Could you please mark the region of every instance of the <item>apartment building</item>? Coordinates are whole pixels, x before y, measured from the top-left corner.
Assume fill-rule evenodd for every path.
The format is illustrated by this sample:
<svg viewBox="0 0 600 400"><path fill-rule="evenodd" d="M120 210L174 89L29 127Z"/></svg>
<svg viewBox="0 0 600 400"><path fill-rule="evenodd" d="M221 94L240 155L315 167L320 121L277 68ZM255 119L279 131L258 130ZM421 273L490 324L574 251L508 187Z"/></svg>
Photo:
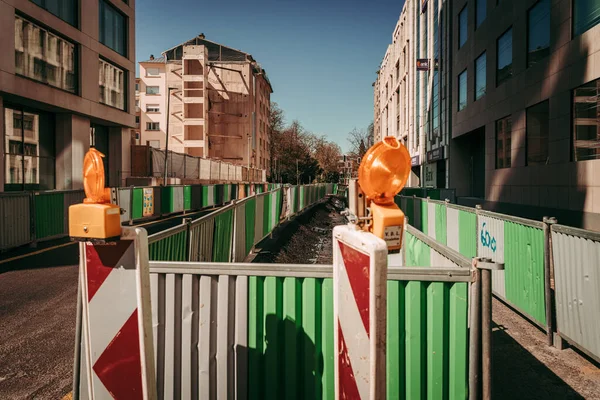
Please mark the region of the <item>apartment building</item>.
<svg viewBox="0 0 600 400"><path fill-rule="evenodd" d="M404 5L398 21L393 32L392 39L381 64L374 87L374 100L375 110L374 121L376 141L387 135L396 136L406 145L411 155L412 173L407 186L447 187L448 169L448 152L450 125L449 112L451 103L448 95L451 85L450 75L451 65L450 50L448 45L450 32L449 14L446 10L447 2L442 0L425 1L407 0Z"/></svg>
<svg viewBox="0 0 600 400"><path fill-rule="evenodd" d="M264 69L247 53L209 40L203 34L163 52L162 57L140 62L141 143L165 149L168 123L168 146L171 150L191 155L223 160L231 163L264 169L268 167L270 160L268 130L269 126L270 98L273 89Z"/></svg>
<svg viewBox="0 0 600 400"><path fill-rule="evenodd" d="M134 106L135 0L0 0L0 67L0 125L3 129L3 138L0 142L0 153L4 164L0 170L0 191L44 190L51 189L81 189L83 185L83 157L92 144L106 155L104 161L108 185L115 186L123 184L130 168L130 147L132 130L135 126L135 110Z"/></svg>
<svg viewBox="0 0 600 400"><path fill-rule="evenodd" d="M516 210L559 217L560 222L593 229L600 229L600 73L600 3L596 1L572 0L526 0L520 1L461 0L453 2L452 13L453 26L452 105L452 140L450 144L450 187L456 188L458 196L469 196L485 201L486 207L506 212Z"/></svg>

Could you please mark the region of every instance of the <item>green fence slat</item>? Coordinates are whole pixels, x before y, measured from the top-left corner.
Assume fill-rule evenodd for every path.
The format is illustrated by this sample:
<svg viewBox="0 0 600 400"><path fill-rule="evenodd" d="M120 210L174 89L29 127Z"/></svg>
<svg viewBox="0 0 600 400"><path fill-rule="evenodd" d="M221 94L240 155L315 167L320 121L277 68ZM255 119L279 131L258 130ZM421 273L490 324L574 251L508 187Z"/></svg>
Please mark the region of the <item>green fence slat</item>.
<svg viewBox="0 0 600 400"><path fill-rule="evenodd" d="M263 237L267 235L271 231L270 228L271 211L270 207L271 203L271 196L267 194L266 194L262 197L264 198L263 209Z"/></svg>
<svg viewBox="0 0 600 400"><path fill-rule="evenodd" d="M431 265L430 262L431 255L430 252L430 248L428 245L411 234L405 231L406 238L405 239L405 250L406 267L426 267Z"/></svg>
<svg viewBox="0 0 600 400"><path fill-rule="evenodd" d="M184 210L191 210L192 206L192 190L191 186L187 185L185 185L183 191L184 189Z"/></svg>
<svg viewBox="0 0 600 400"><path fill-rule="evenodd" d="M252 198L247 200L245 204L245 241L246 255L248 255L254 245L254 234L256 214L256 198Z"/></svg>
<svg viewBox="0 0 600 400"><path fill-rule="evenodd" d="M143 217L143 188L134 188L133 191L133 210L131 210L133 219L139 219Z"/></svg>
<svg viewBox="0 0 600 400"><path fill-rule="evenodd" d="M467 398L468 394L468 297L468 283L461 282L452 284L449 290L449 305L450 309L449 330L449 400L463 400Z"/></svg>
<svg viewBox="0 0 600 400"><path fill-rule="evenodd" d="M300 308L297 302L298 281L296 278L286 277L283 283L283 308L284 330L283 332L285 345L284 352L285 361L284 366L285 376L284 380L285 384L285 389L284 398L294 400L297 398L297 393L299 390L298 383L298 356L297 358L298 348L297 341L299 328L301 327L298 313Z"/></svg>
<svg viewBox="0 0 600 400"><path fill-rule="evenodd" d="M420 201L421 213L421 225L420 229L423 233L428 234L428 202L422 200Z"/></svg>
<svg viewBox="0 0 600 400"><path fill-rule="evenodd" d="M213 245L213 262L229 262L230 260L232 240L232 233L233 210L229 210L221 214L220 214L215 217L215 229Z"/></svg>
<svg viewBox="0 0 600 400"><path fill-rule="evenodd" d="M160 241L149 244L149 258L153 261L188 261L188 255L186 253L187 231L183 231L176 234L160 240Z"/></svg>
<svg viewBox="0 0 600 400"><path fill-rule="evenodd" d="M435 235L436 241L444 245L448 244L447 243L447 219L446 206L439 204L435 204Z"/></svg>
<svg viewBox="0 0 600 400"><path fill-rule="evenodd" d="M263 400L263 377L264 329L263 319L264 311L263 299L264 295L264 277L259 277L249 276L248 301L248 344L249 348L248 357L248 398L252 400Z"/></svg>
<svg viewBox="0 0 600 400"><path fill-rule="evenodd" d="M281 356L284 342L283 337L282 302L282 278L272 277L266 277L264 283L264 342L265 376L264 374L265 399L280 399L281 395L283 372L280 363L283 359Z"/></svg>
<svg viewBox="0 0 600 400"><path fill-rule="evenodd" d="M64 205L64 193L45 193L43 194L34 194L35 209L36 237L38 239L42 239L65 234L64 215L65 206Z"/></svg>
<svg viewBox="0 0 600 400"><path fill-rule="evenodd" d="M406 358L406 364L405 368L406 374L406 399L424 399L426 394L426 331L427 327L426 322L426 292L424 283L415 281L407 282L406 291L405 311L406 313L406 340L405 344Z"/></svg>
<svg viewBox="0 0 600 400"><path fill-rule="evenodd" d="M317 312L317 306L318 302L317 293L317 279L313 278L305 278L302 287L302 323L305 335L301 343L302 365L303 369L301 373L302 377L303 399L313 399L320 398L320 393L317 393L315 378L317 370L316 366L319 359L319 350L317 347L317 322L320 318Z"/></svg>
<svg viewBox="0 0 600 400"><path fill-rule="evenodd" d="M544 326L546 326L544 280L544 235L541 229L526 226L512 222L504 221L504 250L506 299L520 310L534 319Z"/></svg>
<svg viewBox="0 0 600 400"><path fill-rule="evenodd" d="M323 368L321 381L322 389L322 399L333 399L335 394L334 377L334 356L335 352L334 345L334 338L333 289L333 279L324 279L322 283L322 333L323 331L322 340Z"/></svg>
<svg viewBox="0 0 600 400"><path fill-rule="evenodd" d="M477 251L477 221L476 214L474 213L461 210L458 210L458 221L459 225L458 229L459 235L459 252L466 257L471 258L476 257Z"/></svg>
<svg viewBox="0 0 600 400"><path fill-rule="evenodd" d="M443 282L431 282L427 288L427 397L433 399L443 399L448 391L448 341L447 343L449 305L447 299L447 288Z"/></svg>

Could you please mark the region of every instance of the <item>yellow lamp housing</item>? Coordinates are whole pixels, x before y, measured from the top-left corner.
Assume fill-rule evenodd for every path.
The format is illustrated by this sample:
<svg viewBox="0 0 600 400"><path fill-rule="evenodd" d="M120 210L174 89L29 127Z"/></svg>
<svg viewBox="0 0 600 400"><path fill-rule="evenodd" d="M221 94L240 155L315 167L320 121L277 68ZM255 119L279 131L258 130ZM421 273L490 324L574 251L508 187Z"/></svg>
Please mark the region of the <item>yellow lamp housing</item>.
<svg viewBox="0 0 600 400"><path fill-rule="evenodd" d="M409 151L394 137L388 136L367 151L360 164L358 182L367 200L367 207L371 208L372 223L367 229L377 236L385 240L390 251L400 250L402 245L402 237L405 215L395 203L394 198L403 188L407 182L411 167Z"/></svg>
<svg viewBox="0 0 600 400"><path fill-rule="evenodd" d="M91 148L84 157L83 176L84 189L86 196L82 204L73 205L69 207L69 234L72 240L86 241L97 240L105 241L118 239L121 234L120 208L116 205L110 203L110 188L105 188L104 169L102 159L104 155L95 148Z"/></svg>

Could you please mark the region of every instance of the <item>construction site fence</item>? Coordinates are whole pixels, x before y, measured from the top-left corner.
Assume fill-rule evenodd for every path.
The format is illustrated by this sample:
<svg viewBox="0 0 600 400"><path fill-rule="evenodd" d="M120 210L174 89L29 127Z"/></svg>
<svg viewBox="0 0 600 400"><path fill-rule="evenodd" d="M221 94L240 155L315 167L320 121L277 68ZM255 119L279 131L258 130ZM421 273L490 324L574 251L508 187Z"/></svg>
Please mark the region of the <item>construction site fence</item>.
<svg viewBox="0 0 600 400"><path fill-rule="evenodd" d="M68 209L70 205L81 203L85 196L83 190L75 190L73 191L55 191L11 192L0 193L0 222L0 250L4 251L26 245L33 245L41 241L63 237L68 235Z"/></svg>
<svg viewBox="0 0 600 400"><path fill-rule="evenodd" d="M246 182L266 182L266 171L262 169L251 168L241 165L237 165L224 161L209 159L168 151L167 164L167 178L192 179L207 181ZM142 145L132 146L132 176L139 177L164 177L165 169L165 151Z"/></svg>
<svg viewBox="0 0 600 400"><path fill-rule="evenodd" d="M329 195L335 194L337 189L335 184L317 184L288 187L279 187L275 184L270 184L266 189L272 189L266 192L250 194L250 196L233 202L209 214L195 220L184 219L181 224L170 229L148 236L150 260L177 261L234 262L244 260L250 253L253 247L264 239L279 225Z"/></svg>
<svg viewBox="0 0 600 400"><path fill-rule="evenodd" d="M440 243L446 245L466 257L485 257L504 264L504 270L493 272L493 294L502 300L546 332L548 344L562 347L564 340L596 360L600 361L600 318L600 264L600 233L558 225L556 220L550 216L538 221L482 210L479 206L471 208L431 199L400 195L396 197L396 202L404 212L413 227Z"/></svg>
<svg viewBox="0 0 600 400"><path fill-rule="evenodd" d="M283 186L279 184L227 183L229 184L199 185L184 185L111 188L112 202L122 209L121 222L133 224L140 221L159 218L166 215L204 209L225 204L234 200ZM68 209L70 205L81 203L85 197L84 190L70 190L62 191L53 190L49 191L17 192L5 192L0 194L0 252L26 245L34 245L39 242L68 236Z"/></svg>

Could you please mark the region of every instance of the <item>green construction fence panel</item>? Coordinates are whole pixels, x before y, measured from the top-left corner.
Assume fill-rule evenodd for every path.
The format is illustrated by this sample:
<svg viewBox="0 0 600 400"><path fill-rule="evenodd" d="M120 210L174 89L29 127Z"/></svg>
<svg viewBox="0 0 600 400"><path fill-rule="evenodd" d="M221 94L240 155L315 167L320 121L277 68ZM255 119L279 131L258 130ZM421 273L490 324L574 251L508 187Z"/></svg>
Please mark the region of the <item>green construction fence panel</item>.
<svg viewBox="0 0 600 400"><path fill-rule="evenodd" d="M256 198L251 198L245 202L245 242L246 254L249 254L251 250L254 245L254 232L256 220Z"/></svg>
<svg viewBox="0 0 600 400"><path fill-rule="evenodd" d="M233 236L233 210L229 210L220 214L215 217L215 230L213 242L213 262L230 262L231 249Z"/></svg>
<svg viewBox="0 0 600 400"><path fill-rule="evenodd" d="M132 218L135 220L137 219L141 219L143 216L143 188L134 188L133 191L133 210L131 210L132 214Z"/></svg>
<svg viewBox="0 0 600 400"><path fill-rule="evenodd" d="M270 233L271 231L271 222L270 222L272 218L271 207L272 199L271 201L271 196L267 194L263 196L264 200L263 207L263 237Z"/></svg>
<svg viewBox="0 0 600 400"><path fill-rule="evenodd" d="M447 244L447 223L446 206L443 204L438 204L434 204L435 212L435 239L436 241L445 245Z"/></svg>
<svg viewBox="0 0 600 400"><path fill-rule="evenodd" d="M215 205L222 205L224 202L224 196L223 198L224 192L224 185L222 184L216 184L218 185L214 185L215 189Z"/></svg>
<svg viewBox="0 0 600 400"><path fill-rule="evenodd" d="M253 367L248 370L248 399L334 399L334 355L333 280L327 279L281 277L251 277L248 282L248 363ZM403 281L388 281L386 358L387 399L466 399L468 394L468 288L467 283Z"/></svg>
<svg viewBox="0 0 600 400"><path fill-rule="evenodd" d="M183 190L184 202L184 210L191 210L192 208L192 188L190 185L186 185Z"/></svg>
<svg viewBox="0 0 600 400"><path fill-rule="evenodd" d="M300 186L299 189L299 200L298 211L300 211L305 208L306 204L306 187L304 186Z"/></svg>
<svg viewBox="0 0 600 400"><path fill-rule="evenodd" d="M36 240L53 237L66 234L64 222L65 216L64 197L64 193L34 193L35 224Z"/></svg>
<svg viewBox="0 0 600 400"><path fill-rule="evenodd" d="M404 248L406 264L407 267L420 267L431 266L430 261L431 257L430 252L430 247L425 243L414 236L408 232L405 232L406 237L405 238Z"/></svg>
<svg viewBox="0 0 600 400"><path fill-rule="evenodd" d="M149 244L149 258L153 261L188 261L188 255L186 251L187 247L186 245L187 239L187 231L182 231L170 236L162 239L156 242Z"/></svg>
<svg viewBox="0 0 600 400"><path fill-rule="evenodd" d="M205 185L203 186L202 187L202 204L203 208L215 206L215 186L213 185Z"/></svg>
<svg viewBox="0 0 600 400"><path fill-rule="evenodd" d="M505 283L506 299L518 309L531 317L542 325L546 326L544 279L544 235L542 229L523 225L508 221L504 221L504 243Z"/></svg>
<svg viewBox="0 0 600 400"><path fill-rule="evenodd" d="M174 212L175 206L174 201L175 203L174 196L174 186L164 186L162 189L161 201L161 205L162 213L166 214Z"/></svg>
<svg viewBox="0 0 600 400"><path fill-rule="evenodd" d="M477 256L477 218L475 213L462 210L458 210L458 222L459 244L459 252L466 257L473 258Z"/></svg>

